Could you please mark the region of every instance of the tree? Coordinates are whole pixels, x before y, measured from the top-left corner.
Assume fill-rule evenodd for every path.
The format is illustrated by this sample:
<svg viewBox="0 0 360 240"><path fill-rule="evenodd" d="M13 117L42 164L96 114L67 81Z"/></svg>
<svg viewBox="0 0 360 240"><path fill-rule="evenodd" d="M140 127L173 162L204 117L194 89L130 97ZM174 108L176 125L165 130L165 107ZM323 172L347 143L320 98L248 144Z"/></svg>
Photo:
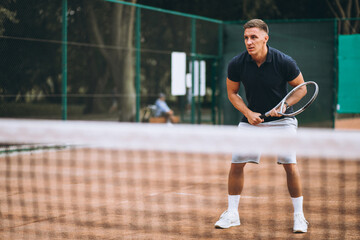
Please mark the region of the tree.
<svg viewBox="0 0 360 240"><path fill-rule="evenodd" d="M109 4L105 5L101 3L101 9L96 1L89 2L84 0L83 5L88 15L87 25L90 29L92 40L99 46L99 50L106 63L104 68L102 77L96 79L93 86L95 94L103 92L110 79L113 81L113 89L117 89L119 104L119 121L133 121L136 113L135 103L134 68L134 50L133 43L134 33L133 33L135 18L135 8L119 4ZM100 107L99 98L94 97L91 105L95 107L95 111ZM108 46L114 48L106 48L101 46ZM131 0L133 4L137 0Z"/></svg>
<svg viewBox="0 0 360 240"><path fill-rule="evenodd" d="M108 109L107 102L103 101L104 97L99 97L111 92L114 88L118 89L120 121L130 121L134 119L135 110L134 63L133 31L135 18L135 8L123 5L106 2L102 0L87 1L83 0L73 0L68 2L68 90L69 104L77 103L86 104L85 111L89 113L96 113ZM1 98L5 101L24 101L26 95L41 96L42 101L47 101L59 103L61 93L61 10L61 4L50 1L33 1L31 5L26 1L20 1L6 0L0 7L0 30L6 34L0 44L0 53L8 58L0 58L0 71L1 81L0 92L12 97Z"/></svg>
<svg viewBox="0 0 360 240"><path fill-rule="evenodd" d="M1 90L3 94L7 96L2 99L7 102L14 101L24 101L26 94L33 96L40 92L46 95L49 91L47 80L51 79L54 83L58 79L59 73L56 67L57 45L50 42L60 35L55 33L61 32L61 25L56 23L61 9L55 5L49 5L44 2L36 2L30 3L22 1L14 1L10 0L3 3L5 7L10 13L11 18L2 18L1 23L3 27L3 34L4 38L1 39L0 52L2 56L7 56L0 59L0 68ZM37 39L43 40L41 44Z"/></svg>
<svg viewBox="0 0 360 240"><path fill-rule="evenodd" d="M243 19L262 18L264 18L258 16L276 16L280 13L278 8L274 0L263 0L259 1L243 0L242 3L242 15Z"/></svg>
<svg viewBox="0 0 360 240"><path fill-rule="evenodd" d="M14 1L15 0L4 0L3 4L1 5L0 6L0 35L1 35L5 32L4 25L5 20L7 20L13 23L17 23L18 21L18 19L16 17L16 12L12 11L7 8L7 5Z"/></svg>
<svg viewBox="0 0 360 240"><path fill-rule="evenodd" d="M360 16L360 9L359 0L337 0L331 1L327 0L327 3L331 11L336 18L341 19L346 19L346 20L342 21L341 20L340 29L340 33L345 34L353 34L358 32L359 30L359 20L351 21L351 20L345 18L353 18L351 17L359 18Z"/></svg>

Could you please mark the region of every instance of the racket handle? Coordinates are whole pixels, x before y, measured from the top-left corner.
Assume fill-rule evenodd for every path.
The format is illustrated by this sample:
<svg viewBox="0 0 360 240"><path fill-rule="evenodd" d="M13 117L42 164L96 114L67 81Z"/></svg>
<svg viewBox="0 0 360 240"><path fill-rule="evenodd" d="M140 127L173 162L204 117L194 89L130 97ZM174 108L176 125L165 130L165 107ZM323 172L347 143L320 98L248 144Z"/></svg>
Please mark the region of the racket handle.
<svg viewBox="0 0 360 240"><path fill-rule="evenodd" d="M270 116L270 111L266 112L265 114L261 114L259 117L262 119L263 119Z"/></svg>

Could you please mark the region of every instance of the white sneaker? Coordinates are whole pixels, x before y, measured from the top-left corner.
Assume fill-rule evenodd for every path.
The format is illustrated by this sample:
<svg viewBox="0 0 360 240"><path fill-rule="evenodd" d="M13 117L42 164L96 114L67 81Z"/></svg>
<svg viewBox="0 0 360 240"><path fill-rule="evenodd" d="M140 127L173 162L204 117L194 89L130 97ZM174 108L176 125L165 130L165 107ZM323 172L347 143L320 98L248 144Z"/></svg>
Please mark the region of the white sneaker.
<svg viewBox="0 0 360 240"><path fill-rule="evenodd" d="M294 223L293 232L296 233L306 233L308 228L309 223L306 220L303 213L295 213L294 216Z"/></svg>
<svg viewBox="0 0 360 240"><path fill-rule="evenodd" d="M215 228L220 228L225 229L234 226L239 226L240 224L240 220L238 212L234 211L230 211L226 210L220 217L220 218L215 224Z"/></svg>

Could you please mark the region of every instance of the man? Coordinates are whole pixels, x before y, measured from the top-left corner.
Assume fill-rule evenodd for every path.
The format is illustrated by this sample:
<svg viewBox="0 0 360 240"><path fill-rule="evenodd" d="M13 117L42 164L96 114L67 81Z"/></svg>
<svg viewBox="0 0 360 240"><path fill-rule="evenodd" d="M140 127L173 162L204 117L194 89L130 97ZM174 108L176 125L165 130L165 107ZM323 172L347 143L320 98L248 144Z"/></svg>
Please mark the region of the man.
<svg viewBox="0 0 360 240"><path fill-rule="evenodd" d="M173 123L175 122L174 115L173 111L169 108L165 100L165 95L164 93L160 93L158 98L155 103L156 108L155 113L155 117L164 117L166 118L168 123Z"/></svg>
<svg viewBox="0 0 360 240"><path fill-rule="evenodd" d="M254 19L247 22L244 26L244 38L246 50L231 60L228 66L227 89L229 99L233 106L241 112L244 116L239 125L239 129L252 129L260 127L266 127L283 131L285 133L292 133L296 132L297 124L296 118L283 117L277 113L286 109L272 109L270 117L264 119L260 118L261 114L276 106L287 93L287 85L296 86L304 82L303 76L295 62L292 58L277 50L268 46L268 27L266 23L259 19ZM240 225L240 220L238 210L240 198L244 183L244 168L247 162L259 163L259 156L244 156L233 154L231 166L228 181L228 208L219 218L214 227L221 228L227 228ZM293 232L307 232L308 223L305 219L303 212L303 200L300 177L296 162L296 156L293 154L288 156L282 156L278 157L278 163L283 165L286 172L288 189L291 197L294 208L294 219ZM244 83L248 107L238 93L240 86L240 82ZM287 111L292 111L289 107Z"/></svg>

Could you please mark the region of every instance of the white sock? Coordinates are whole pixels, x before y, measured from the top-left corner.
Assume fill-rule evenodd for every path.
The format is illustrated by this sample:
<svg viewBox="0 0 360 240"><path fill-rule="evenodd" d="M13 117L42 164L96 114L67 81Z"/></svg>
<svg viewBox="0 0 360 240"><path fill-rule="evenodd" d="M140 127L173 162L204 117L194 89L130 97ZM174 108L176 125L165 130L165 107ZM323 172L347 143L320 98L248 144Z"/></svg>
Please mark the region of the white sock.
<svg viewBox="0 0 360 240"><path fill-rule="evenodd" d="M294 209L294 214L299 213L303 213L303 196L295 198L291 198L292 200L293 205Z"/></svg>
<svg viewBox="0 0 360 240"><path fill-rule="evenodd" d="M240 195L228 195L228 211L233 211L238 212L239 201L240 199Z"/></svg>

